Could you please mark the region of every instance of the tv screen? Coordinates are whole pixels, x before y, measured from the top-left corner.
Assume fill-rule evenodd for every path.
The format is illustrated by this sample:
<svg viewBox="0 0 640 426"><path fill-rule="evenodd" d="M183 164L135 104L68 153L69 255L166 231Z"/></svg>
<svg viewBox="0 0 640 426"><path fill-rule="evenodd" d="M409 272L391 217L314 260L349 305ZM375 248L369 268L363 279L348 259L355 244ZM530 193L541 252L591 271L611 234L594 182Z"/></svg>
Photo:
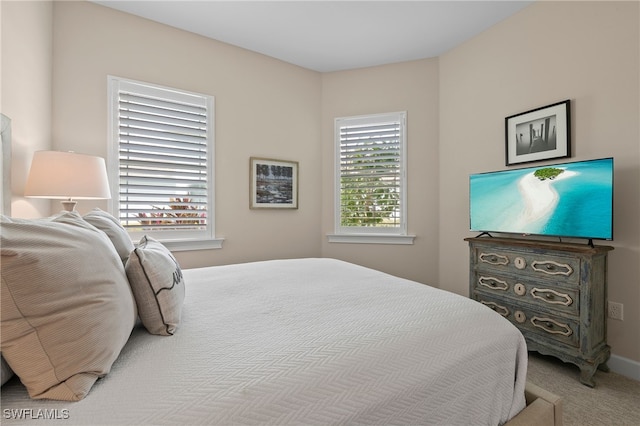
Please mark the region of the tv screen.
<svg viewBox="0 0 640 426"><path fill-rule="evenodd" d="M613 157L595 160L581 161L510 170L475 174L470 175L469 183L470 193L470 230L481 232L510 233L609 240L613 239Z"/></svg>

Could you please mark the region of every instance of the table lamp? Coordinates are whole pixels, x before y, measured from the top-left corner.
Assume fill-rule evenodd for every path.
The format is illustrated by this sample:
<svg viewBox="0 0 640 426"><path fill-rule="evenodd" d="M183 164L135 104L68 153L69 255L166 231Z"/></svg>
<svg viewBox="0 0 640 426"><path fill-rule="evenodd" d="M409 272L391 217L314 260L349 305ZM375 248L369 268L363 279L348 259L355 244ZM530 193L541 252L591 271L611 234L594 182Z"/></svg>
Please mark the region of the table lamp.
<svg viewBox="0 0 640 426"><path fill-rule="evenodd" d="M64 210L74 211L77 199L111 199L105 162L103 158L71 152L49 151L36 151L34 155L25 188L25 196L37 198L62 199L61 203Z"/></svg>

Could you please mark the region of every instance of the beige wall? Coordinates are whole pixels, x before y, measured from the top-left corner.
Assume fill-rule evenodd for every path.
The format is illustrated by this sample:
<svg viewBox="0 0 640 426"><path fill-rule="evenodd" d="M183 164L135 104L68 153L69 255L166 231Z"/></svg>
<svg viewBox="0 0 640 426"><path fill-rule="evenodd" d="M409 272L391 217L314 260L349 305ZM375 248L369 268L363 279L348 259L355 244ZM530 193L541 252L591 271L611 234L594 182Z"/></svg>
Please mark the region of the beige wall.
<svg viewBox="0 0 640 426"><path fill-rule="evenodd" d="M614 156L616 161L615 250L609 258L609 299L624 303L625 321L609 321L609 338L614 354L640 362L640 227L639 34L638 2L538 2L439 58L321 75L251 52L85 2L2 2L2 111L13 119L13 207L15 216L32 217L50 214L49 205L20 197L33 151L40 149L74 150L106 157L106 75L114 75L214 95L216 99L216 234L225 238L223 249L177 253L184 267L251 261L266 258L320 256L341 258L466 295L468 283L467 256L468 216L468 173L504 169L504 116L565 99L572 99L573 160ZM327 243L326 234L333 232L333 118L340 116L407 110L408 114L409 192L409 232L418 235L413 246L381 246ZM248 157L259 156L300 161L300 209L293 211L253 211L248 208ZM93 204L81 203L79 209L86 212Z"/></svg>
<svg viewBox="0 0 640 426"><path fill-rule="evenodd" d="M366 266L382 269L386 272L437 286L438 254L438 210L437 206L438 182L438 59L426 59L415 61L343 72L325 73L322 77L322 118L323 202L321 239L323 257L334 257ZM339 117L391 112L407 111L408 201L408 232L417 236L414 245L385 245L328 243L326 235L334 232L334 118Z"/></svg>
<svg viewBox="0 0 640 426"><path fill-rule="evenodd" d="M640 361L640 208L639 10L637 2L543 2L534 4L475 38L440 57L440 238L439 287L467 295L468 271L463 267L468 251L464 238L468 236L468 175L472 173L504 169L504 117L565 99L571 99L572 160L615 156L615 196L614 250L609 257L609 300L624 303L624 321L608 320L609 343L616 355Z"/></svg>
<svg viewBox="0 0 640 426"><path fill-rule="evenodd" d="M319 256L320 247L317 235L320 224L320 160L319 126L320 106L320 75L271 58L90 3L56 2L54 7L53 118L53 147L57 150L71 150L107 157L107 75L113 75L215 96L216 235L225 238L223 249L177 253L178 260L186 267L228 263L283 257ZM257 211L249 209L249 160L251 156L299 161L299 210ZM90 209L95 203L79 204L78 210Z"/></svg>
<svg viewBox="0 0 640 426"><path fill-rule="evenodd" d="M21 2L11 2L1 1L0 5L1 11L1 46L2 68L0 86L0 111L12 119L12 211L14 215L25 217L41 217L49 214L50 203L46 200L26 199L22 196L32 156L34 151L50 149L51 142L52 74L52 3L47 1Z"/></svg>

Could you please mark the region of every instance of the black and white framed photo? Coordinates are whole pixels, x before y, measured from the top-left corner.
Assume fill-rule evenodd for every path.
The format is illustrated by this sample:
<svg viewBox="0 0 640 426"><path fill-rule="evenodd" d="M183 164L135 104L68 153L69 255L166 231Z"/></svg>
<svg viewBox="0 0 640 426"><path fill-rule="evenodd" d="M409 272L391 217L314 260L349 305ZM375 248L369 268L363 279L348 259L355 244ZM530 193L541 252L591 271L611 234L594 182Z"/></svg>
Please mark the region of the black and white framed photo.
<svg viewBox="0 0 640 426"><path fill-rule="evenodd" d="M298 162L251 157L250 162L250 209L298 209Z"/></svg>
<svg viewBox="0 0 640 426"><path fill-rule="evenodd" d="M506 166L511 165L557 158L570 157L571 144L570 139L570 99L514 115L505 118L506 146Z"/></svg>

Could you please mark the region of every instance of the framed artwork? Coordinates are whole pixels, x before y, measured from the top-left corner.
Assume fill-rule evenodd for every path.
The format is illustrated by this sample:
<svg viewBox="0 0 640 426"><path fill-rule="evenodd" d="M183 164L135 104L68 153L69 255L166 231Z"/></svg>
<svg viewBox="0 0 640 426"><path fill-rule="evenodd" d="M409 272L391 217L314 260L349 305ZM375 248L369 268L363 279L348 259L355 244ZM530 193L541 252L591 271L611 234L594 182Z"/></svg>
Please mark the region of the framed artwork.
<svg viewBox="0 0 640 426"><path fill-rule="evenodd" d="M250 160L250 209L298 209L298 162L251 157Z"/></svg>
<svg viewBox="0 0 640 426"><path fill-rule="evenodd" d="M506 148L506 166L511 165L557 158L570 157L570 99L560 102L521 113L514 115L505 118Z"/></svg>

